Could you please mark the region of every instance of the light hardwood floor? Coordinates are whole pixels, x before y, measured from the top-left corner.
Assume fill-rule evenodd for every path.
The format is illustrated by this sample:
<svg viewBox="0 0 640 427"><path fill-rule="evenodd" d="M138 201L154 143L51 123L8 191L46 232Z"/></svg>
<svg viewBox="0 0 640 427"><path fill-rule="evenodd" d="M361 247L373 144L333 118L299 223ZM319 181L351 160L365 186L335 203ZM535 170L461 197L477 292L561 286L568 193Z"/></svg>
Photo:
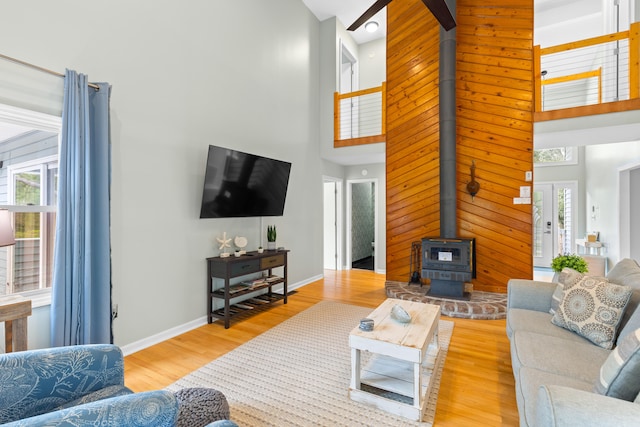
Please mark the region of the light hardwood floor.
<svg viewBox="0 0 640 427"><path fill-rule="evenodd" d="M126 385L135 391L144 391L164 388L183 376L244 343L263 332L322 300L332 300L350 304L375 308L386 298L384 288L385 276L364 270L325 271L325 278L300 288L288 298L288 304L277 303L267 311L239 320L232 320L231 327L225 330L221 321L204 326L131 355L125 357L125 373ZM511 369L508 341L505 330L505 321L455 319L442 317L454 321L455 325L442 377L436 412L435 426L517 426L518 422L513 375Z"/></svg>

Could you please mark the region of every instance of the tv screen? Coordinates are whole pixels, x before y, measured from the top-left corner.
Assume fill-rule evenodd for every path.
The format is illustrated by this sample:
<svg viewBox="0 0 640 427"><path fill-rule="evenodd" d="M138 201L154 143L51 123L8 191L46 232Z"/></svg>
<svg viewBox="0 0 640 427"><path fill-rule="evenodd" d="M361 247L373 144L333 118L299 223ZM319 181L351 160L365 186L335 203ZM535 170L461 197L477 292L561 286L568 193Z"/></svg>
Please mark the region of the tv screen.
<svg viewBox="0 0 640 427"><path fill-rule="evenodd" d="M217 146L209 145L202 200L200 218L256 217L261 216L283 216L291 163L255 155Z"/></svg>

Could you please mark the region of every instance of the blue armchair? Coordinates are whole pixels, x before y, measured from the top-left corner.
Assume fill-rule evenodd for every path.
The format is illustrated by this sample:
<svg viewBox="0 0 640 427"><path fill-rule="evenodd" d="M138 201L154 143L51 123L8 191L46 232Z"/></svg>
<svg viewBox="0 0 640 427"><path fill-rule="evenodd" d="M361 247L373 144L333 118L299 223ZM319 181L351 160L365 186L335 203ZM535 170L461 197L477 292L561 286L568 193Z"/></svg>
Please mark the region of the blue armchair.
<svg viewBox="0 0 640 427"><path fill-rule="evenodd" d="M0 424L5 423L9 426L65 426L90 425L113 426L174 426L178 413L178 401L173 393L162 390L135 394L124 385L124 364L122 352L115 345L86 345L0 354Z"/></svg>

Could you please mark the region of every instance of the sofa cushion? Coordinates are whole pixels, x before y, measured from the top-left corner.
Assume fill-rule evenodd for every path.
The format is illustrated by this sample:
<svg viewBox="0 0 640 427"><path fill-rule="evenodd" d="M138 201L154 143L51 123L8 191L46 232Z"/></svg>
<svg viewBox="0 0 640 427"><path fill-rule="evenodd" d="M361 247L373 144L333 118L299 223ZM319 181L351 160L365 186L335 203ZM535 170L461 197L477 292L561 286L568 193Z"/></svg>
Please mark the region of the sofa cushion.
<svg viewBox="0 0 640 427"><path fill-rule="evenodd" d="M516 396L520 410L520 426L535 426L539 425L536 419L536 412L538 396L538 391L541 386L556 385L563 386L585 391L592 391L592 384L568 376L546 372L533 368L524 368L519 371L516 381Z"/></svg>
<svg viewBox="0 0 640 427"><path fill-rule="evenodd" d="M573 286L585 276L581 273L571 268L566 267L558 274L558 283L552 297L551 306L549 313L554 315L557 310L564 293L565 286Z"/></svg>
<svg viewBox="0 0 640 427"><path fill-rule="evenodd" d="M640 318L637 318L638 321L634 324L629 324L631 319L638 310L637 310L640 305L640 267L635 260L626 258L618 262L608 274L607 277L609 281L617 284L629 286L633 289L632 295L619 325L620 332L618 342L627 334L640 327Z"/></svg>
<svg viewBox="0 0 640 427"><path fill-rule="evenodd" d="M575 332L588 339L602 348L611 349L615 341L617 328L632 291L631 287L611 283L601 278L585 276L572 286L565 285L563 296L557 311L552 318L552 323L559 326Z"/></svg>
<svg viewBox="0 0 640 427"><path fill-rule="evenodd" d="M523 367L534 368L555 374L564 375L594 384L600 373L600 368L611 351L594 345L583 338L582 342L570 341L563 338L550 336L526 331L516 331L511 341L511 352L512 366L515 372Z"/></svg>
<svg viewBox="0 0 640 427"><path fill-rule="evenodd" d="M535 332L540 334L558 337L566 340L578 342L586 342L584 338L566 329L557 326L551 323L552 316L547 312L536 311L525 309L509 309L507 317L507 330L509 338L511 339L515 331L524 331Z"/></svg>
<svg viewBox="0 0 640 427"><path fill-rule="evenodd" d="M113 397L121 396L130 394L134 393L130 389L124 386L120 385L112 385L104 388L93 392L83 396L79 398L62 405L56 408L56 410L60 410L88 403Z"/></svg>
<svg viewBox="0 0 640 427"><path fill-rule="evenodd" d="M634 333L628 334L622 342L612 351L603 364L600 371L600 375L595 385L595 390L597 393L630 401L634 400L640 392L640 330L636 330Z"/></svg>

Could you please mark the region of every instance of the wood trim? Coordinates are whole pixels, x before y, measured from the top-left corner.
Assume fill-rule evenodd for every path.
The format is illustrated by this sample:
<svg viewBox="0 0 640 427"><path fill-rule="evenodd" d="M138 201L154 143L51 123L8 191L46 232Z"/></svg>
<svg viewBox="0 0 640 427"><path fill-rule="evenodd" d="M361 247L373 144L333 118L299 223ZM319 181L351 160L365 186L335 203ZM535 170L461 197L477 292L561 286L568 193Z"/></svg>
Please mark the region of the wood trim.
<svg viewBox="0 0 640 427"><path fill-rule="evenodd" d="M371 88L370 88L342 94L336 92L337 95L339 99L346 99L354 97L367 95L382 92L382 86Z"/></svg>
<svg viewBox="0 0 640 427"><path fill-rule="evenodd" d="M640 67L639 63L640 59L640 22L631 23L629 34L629 69L630 91L630 99L640 98Z"/></svg>
<svg viewBox="0 0 640 427"><path fill-rule="evenodd" d="M557 110L536 112L534 113L533 118L534 122L541 122L545 121L579 117L593 115L627 111L640 110L640 99L630 99L621 101L604 103Z"/></svg>
<svg viewBox="0 0 640 427"><path fill-rule="evenodd" d="M341 140L334 140L334 147L337 148L362 145L377 143L381 143L386 141L386 137L385 133L380 135L370 136L357 138L353 138Z"/></svg>
<svg viewBox="0 0 640 427"><path fill-rule="evenodd" d="M610 42L625 39L629 37L629 31L623 31L621 32L605 35L563 44L540 49L540 55L547 55L566 51Z"/></svg>

